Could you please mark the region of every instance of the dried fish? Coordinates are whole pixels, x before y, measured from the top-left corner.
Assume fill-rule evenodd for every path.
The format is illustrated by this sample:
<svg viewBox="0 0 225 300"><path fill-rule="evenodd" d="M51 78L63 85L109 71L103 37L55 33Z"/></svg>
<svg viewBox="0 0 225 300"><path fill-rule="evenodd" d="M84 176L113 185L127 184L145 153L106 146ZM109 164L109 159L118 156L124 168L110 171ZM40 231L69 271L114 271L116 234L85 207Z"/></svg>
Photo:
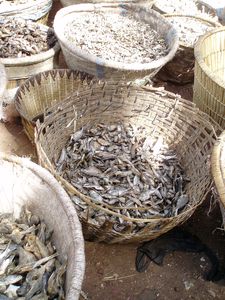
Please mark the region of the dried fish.
<svg viewBox="0 0 225 300"><path fill-rule="evenodd" d="M159 217L170 217L175 216L185 210L189 202L189 198L185 191L186 185L189 180L181 166L175 151L169 149L164 143L162 137L155 139L149 137L144 127L119 122L115 124L105 124L101 123L94 126L87 126L76 131L71 137L63 149L64 157L63 163L67 166L66 172L62 172L58 164L56 164L56 168L60 174L86 196L91 198L94 203L110 205L112 210L125 216L139 219ZM115 224L114 229L119 232L126 230L128 224L123 219L108 215L100 211L97 211L89 206L83 201L79 197L73 196L72 200L81 217L87 219L94 224L98 226L103 226L105 222L111 221ZM85 146L90 139L94 143L99 146L88 150ZM101 151L107 154L110 159L106 159L99 154L99 147L103 147ZM143 223L137 223L135 230L143 228ZM81 138L73 140L72 136L78 136ZM135 143L135 151L131 148Z"/></svg>
<svg viewBox="0 0 225 300"><path fill-rule="evenodd" d="M11 215L6 214L0 215L0 228L5 229L0 232L1 239L0 256L0 299L22 299L26 300L35 299L65 299L64 290L64 276L66 269L66 263L61 264L57 258L58 255L50 240L51 236L51 232L41 220L36 216L31 215L28 211L24 210L19 219L15 220ZM13 238L13 232L19 236L18 243ZM9 239L6 244L3 236L7 236ZM51 294L47 291L51 289ZM54 284L54 289L51 288Z"/></svg>
<svg viewBox="0 0 225 300"><path fill-rule="evenodd" d="M167 55L168 51L168 47L164 39L151 26L151 25L141 20L137 20L134 16L128 14L124 15L105 12L103 13L95 11L96 12L85 12L77 15L76 20L70 21L65 27L64 33L66 38L75 45L83 50L106 60L109 60L126 63L148 63ZM105 146L107 142L103 137L99 142ZM109 131L113 132L115 130L112 126ZM116 142L117 137L115 137Z"/></svg>
<svg viewBox="0 0 225 300"><path fill-rule="evenodd" d="M197 41L199 37L208 31L212 30L214 27L213 25L209 23L203 22L200 20L188 17L169 17L167 18L176 29L178 33L179 39L179 40L187 46L192 47L194 46Z"/></svg>
<svg viewBox="0 0 225 300"><path fill-rule="evenodd" d="M56 42L56 38L52 29L45 30L36 23L29 20L25 20L21 18L3 17L5 18L0 18L0 57L3 58L23 57L32 55L47 51L54 46Z"/></svg>

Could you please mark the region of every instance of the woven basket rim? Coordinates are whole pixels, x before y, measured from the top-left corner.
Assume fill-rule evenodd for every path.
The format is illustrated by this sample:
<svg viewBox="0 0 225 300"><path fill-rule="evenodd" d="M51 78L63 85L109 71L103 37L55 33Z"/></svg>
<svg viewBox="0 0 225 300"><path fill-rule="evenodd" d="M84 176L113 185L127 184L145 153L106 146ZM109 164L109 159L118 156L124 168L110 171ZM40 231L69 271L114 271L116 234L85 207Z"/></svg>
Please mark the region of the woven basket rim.
<svg viewBox="0 0 225 300"><path fill-rule="evenodd" d="M225 156L225 129L222 134L221 134L213 148L212 156L211 161L211 165L213 177L219 196L219 197L224 208L225 208L225 162L222 158L222 154L224 158Z"/></svg>
<svg viewBox="0 0 225 300"><path fill-rule="evenodd" d="M2 8L6 8L6 10L3 10L1 9L1 14L8 13L18 13L19 11L28 9L33 7L36 6L44 5L45 4L50 3L54 0L38 0L31 2L28 0L27 1L27 3L17 4L11 5L7 7L2 7ZM1 4L0 6L1 7Z"/></svg>
<svg viewBox="0 0 225 300"><path fill-rule="evenodd" d="M29 169L37 176L44 180L55 192L60 198L60 202L65 213L68 218L68 223L70 227L70 231L72 235L71 242L75 250L72 254L73 258L71 261L73 265L74 274L79 274L80 276L72 279L72 283L69 289L69 292L65 299L73 299L72 297L73 293L76 293L81 290L84 275L85 267L84 244L84 239L82 233L81 225L76 212L70 200L68 195L51 173L42 167L33 162L29 159L24 157L20 157L0 152L0 160L7 161L13 164L19 165L25 168Z"/></svg>
<svg viewBox="0 0 225 300"><path fill-rule="evenodd" d="M201 53L201 46L207 38L219 32L225 31L225 27L221 26L223 27L217 28L207 33L201 37L199 39L195 45L194 50L195 59L200 66L202 70L206 73L208 77L216 83L216 84L224 89L225 87L225 80L224 80L218 76L213 72L211 70L204 61L204 60Z"/></svg>
<svg viewBox="0 0 225 300"><path fill-rule="evenodd" d="M166 20L165 20L161 14L151 9L147 8L143 6L139 6L135 4L104 3L100 3L96 4L84 3L86 4L78 4L65 7L61 9L56 13L53 25L54 30L57 37L61 44L66 48L68 52L72 54L74 53L83 59L102 66L115 69L130 71L142 71L155 68L161 67L164 62L171 60L174 56L178 48L179 44L179 38L177 32L171 24ZM119 8L123 9L135 7L141 7L157 18L157 19L167 23L167 24L170 29L171 34L173 33L175 37L175 41L173 46L167 55L155 61L148 63L130 63L132 64L116 62L111 60L106 60L82 50L78 47L76 47L65 38L64 33L64 28L65 22L62 22L62 19L67 17L70 14L80 13L79 12L85 9L89 11L95 11L102 8Z"/></svg>
<svg viewBox="0 0 225 300"><path fill-rule="evenodd" d="M188 18L195 19L204 23L208 23L212 25L216 28L218 27L222 27L222 25L218 22L205 18L198 16L187 14L183 14L173 13L171 14L164 14L163 16L167 18L174 18L178 17L183 18ZM185 48L194 49L194 45L192 46L188 46L184 43L180 41L179 42L180 46L184 47Z"/></svg>
<svg viewBox="0 0 225 300"><path fill-rule="evenodd" d="M28 78L20 85L15 94L14 99L15 106L20 115L25 119L35 125L35 123L33 120L23 113L19 107L18 102L20 101L19 99L23 97L24 91L29 91L29 88L30 84L34 85L33 82L39 83L38 82L37 78L38 79L41 77L43 77L47 79L51 74L54 74L54 76L61 73L69 74L73 74L77 76L78 77L82 75L84 75L86 80L89 77L94 77L90 75L90 74L76 70L74 70L66 68L61 68L59 69L55 69L43 71L33 75ZM41 87L41 84L38 85Z"/></svg>
<svg viewBox="0 0 225 300"><path fill-rule="evenodd" d="M1 63L7 67L8 66L13 66L11 65L17 66L24 65L29 65L43 61L47 60L49 58L54 56L60 49L60 45L57 39L55 45L48 50L40 53L29 56L18 58L15 57L11 58L1 58L0 56L0 63ZM38 24L38 26L42 29L47 31L50 30L53 32L55 31L50 27L49 26L38 23ZM0 15L0 19L5 19L5 17L1 16ZM7 19L11 18L12 17L7 17ZM37 24L37 23L33 22L36 24Z"/></svg>

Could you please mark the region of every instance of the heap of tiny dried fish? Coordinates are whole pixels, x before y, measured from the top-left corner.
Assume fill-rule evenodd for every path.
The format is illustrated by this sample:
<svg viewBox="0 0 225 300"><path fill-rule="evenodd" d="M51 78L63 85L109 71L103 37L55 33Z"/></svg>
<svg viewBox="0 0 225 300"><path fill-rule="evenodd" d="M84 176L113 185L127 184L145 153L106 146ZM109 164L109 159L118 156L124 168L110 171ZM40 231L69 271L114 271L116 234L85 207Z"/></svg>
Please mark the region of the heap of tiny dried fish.
<svg viewBox="0 0 225 300"><path fill-rule="evenodd" d="M168 51L168 47L165 41L151 26L151 25L141 21L136 20L132 15L126 15L109 13L93 12L86 12L77 15L76 19L65 26L64 34L70 42L91 54L106 60L127 63L148 63L167 55Z"/></svg>
<svg viewBox="0 0 225 300"><path fill-rule="evenodd" d="M42 52L46 51L53 47L56 42L56 38L52 30L45 30L38 25L38 24L31 21L20 18L0 18L0 58L6 58L30 56Z"/></svg>
<svg viewBox="0 0 225 300"><path fill-rule="evenodd" d="M52 232L46 226L37 216L33 215L29 212L24 210L18 221L9 214L1 214L0 217L0 299L42 300L46 299L65 299L64 290L64 279L66 268L66 264L61 264L57 258L57 254L55 248L50 241Z"/></svg>
<svg viewBox="0 0 225 300"><path fill-rule="evenodd" d="M213 18L216 20L219 18L215 17L214 17L209 14L205 11L204 4L201 10L200 8L200 4L199 6L196 0L172 0L174 1L168 0L157 0L156 3L156 5L159 9L168 14L174 13L181 14L192 15L196 15L207 18Z"/></svg>
<svg viewBox="0 0 225 300"><path fill-rule="evenodd" d="M85 195L91 197L95 203L107 204L112 206L114 211L131 218L135 218L170 217L176 215L185 208L189 201L188 197L184 190L186 182L190 180L185 175L174 151L168 150L163 146L161 138L158 139L154 145L149 137L146 138L146 133L143 127L136 127L130 124L126 125L122 123L108 125L104 124L98 124L93 127L86 126L72 135L65 148L63 148L60 156L56 164L58 172L77 189ZM102 225L106 220L110 220L115 223L114 229L118 231L122 230L126 224L123 219L105 214L102 210L95 211L75 195L72 199L76 206L76 208L82 216L88 215L95 224ZM137 227L143 227L144 224L137 223Z"/></svg>
<svg viewBox="0 0 225 300"><path fill-rule="evenodd" d="M209 23L204 23L201 21L193 18L183 17L169 17L168 19L173 25L176 29L178 33L179 39L181 42L185 44L185 46L193 47L194 45L197 41L200 36L204 34L208 31L213 29L214 27Z"/></svg>

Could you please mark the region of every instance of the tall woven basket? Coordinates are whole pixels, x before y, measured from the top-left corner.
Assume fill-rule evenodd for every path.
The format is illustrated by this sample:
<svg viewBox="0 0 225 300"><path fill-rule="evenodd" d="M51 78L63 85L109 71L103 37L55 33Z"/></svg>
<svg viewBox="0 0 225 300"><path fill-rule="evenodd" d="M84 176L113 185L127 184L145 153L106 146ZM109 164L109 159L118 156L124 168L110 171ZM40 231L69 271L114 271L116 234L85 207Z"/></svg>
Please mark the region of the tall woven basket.
<svg viewBox="0 0 225 300"><path fill-rule="evenodd" d="M95 76L100 79L119 81L117 80L130 81L137 79L141 79L147 76L150 78L154 77L161 67L171 60L175 54L178 47L178 36L172 25L158 13L144 6L132 4L104 3L97 4L82 4L65 7L58 11L55 17L53 26L61 47L67 65L70 69L83 71ZM102 57L91 54L83 50L67 39L64 34L65 26L73 20L76 20L77 16L85 12L92 12L97 11L102 13L109 12L115 14L132 15L137 19L145 22L151 25L159 34L166 41L169 51L164 57L149 63L126 63L103 59Z"/></svg>
<svg viewBox="0 0 225 300"><path fill-rule="evenodd" d="M79 94L75 93L61 103L59 109L57 105L48 112L42 124L37 124L36 145L40 164L50 170L71 196L72 200L74 195L89 206L86 216L78 214L82 223L84 236L88 241L103 241L109 243L120 243L137 242L153 239L188 219L192 215L196 208L204 199L211 185L211 177L208 163L208 159L216 139L215 132L221 133L220 127L214 122L210 123L209 117L196 109L190 102L177 97L173 93L159 92L157 89L131 86L121 84L99 82L91 83L80 90ZM118 213L112 205L97 203L91 198L86 196L80 192L56 172L55 161L57 161L61 151L74 131L74 126L76 130L87 124L91 125L98 123L115 123L120 121L138 126L145 126L148 135L152 140L160 138L166 142L169 148L176 150L178 157L191 181L187 186L187 191L190 201L189 206L181 213L174 217L169 218L157 217L149 219L134 218ZM89 209L96 212L116 216L127 222L125 229L120 233L113 228L113 221L106 221L101 227L94 222L92 213L88 213ZM135 233L136 223L144 224L144 228Z"/></svg>
<svg viewBox="0 0 225 300"><path fill-rule="evenodd" d="M48 20L48 15L50 10L52 6L52 0L41 0L31 1L27 0L27 2L22 4L20 4L10 3L9 5L1 4L0 7L0 16L6 17L4 16L19 17L30 20L46 25Z"/></svg>
<svg viewBox="0 0 225 300"><path fill-rule="evenodd" d="M179 46L177 51L173 59L166 64L158 73L159 78L163 80L168 81L179 84L193 83L194 79L194 67L195 63L194 50L194 45L190 46L186 44L179 40ZM217 27L222 26L217 22L197 16L186 15L182 14L167 14L163 16L165 16L168 20L177 19L181 19L185 23L188 19L195 20L203 24L211 26L212 30Z"/></svg>
<svg viewBox="0 0 225 300"><path fill-rule="evenodd" d="M81 289L84 274L85 262L83 237L80 223L75 210L70 201L69 197L54 177L46 170L42 168L28 159L5 155L4 153L0 153L0 213L12 213L17 219L20 215L21 209L25 207L43 220L50 230L53 230L53 241L59 254L59 258L63 261L67 258L66 286L65 284L66 300L78 300Z"/></svg>
<svg viewBox="0 0 225 300"><path fill-rule="evenodd" d="M223 219L224 229L225 227L225 131L223 131L216 143L213 149L211 164L212 166L212 172L214 181L216 186L220 201L220 205Z"/></svg>
<svg viewBox="0 0 225 300"><path fill-rule="evenodd" d="M84 84L94 77L84 73L74 71L67 69L55 69L48 71L42 72L36 75L31 77L24 82L19 88L16 94L14 99L16 108L22 118L22 122L26 133L29 139L33 142L34 140L34 134L35 120L43 118L44 111L65 98L71 93L75 91L79 91L81 85Z"/></svg>
<svg viewBox="0 0 225 300"><path fill-rule="evenodd" d="M194 91L193 100L200 109L208 114L216 121L225 129L225 27L222 27L208 33L199 39L195 47L195 51L194 52L196 61L195 66L195 70Z"/></svg>

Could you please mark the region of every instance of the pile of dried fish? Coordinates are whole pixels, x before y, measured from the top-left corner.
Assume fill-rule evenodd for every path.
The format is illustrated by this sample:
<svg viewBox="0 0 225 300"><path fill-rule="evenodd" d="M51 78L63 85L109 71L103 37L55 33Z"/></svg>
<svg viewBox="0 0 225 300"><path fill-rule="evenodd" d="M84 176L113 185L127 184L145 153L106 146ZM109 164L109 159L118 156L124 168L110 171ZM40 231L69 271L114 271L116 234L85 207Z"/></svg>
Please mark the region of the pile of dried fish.
<svg viewBox="0 0 225 300"><path fill-rule="evenodd" d="M91 54L106 60L127 63L148 63L164 56L168 53L168 48L164 40L150 25L145 22L139 21L130 15L120 15L111 13L91 12L87 12L80 14L78 14L75 20L67 24L64 32L67 39L75 45Z"/></svg>
<svg viewBox="0 0 225 300"><path fill-rule="evenodd" d="M64 290L64 277L66 269L66 264L62 264L58 261L56 251L50 240L52 233L40 219L36 216L27 211L22 212L20 219L16 220L10 214L4 214L0 215L0 299L22 299L26 300L61 299L65 299Z"/></svg>
<svg viewBox="0 0 225 300"><path fill-rule="evenodd" d="M36 54L46 51L53 47L56 42L56 38L52 30L45 30L35 23L31 21L25 20L21 18L0 18L0 58L6 58L30 56Z"/></svg>
<svg viewBox="0 0 225 300"><path fill-rule="evenodd" d="M178 33L180 41L186 45L184 46L193 47L194 45L200 36L204 34L208 31L213 29L213 26L208 23L204 23L201 21L197 19L185 17L176 17L172 18L169 17L168 19L173 25L176 29Z"/></svg>
<svg viewBox="0 0 225 300"><path fill-rule="evenodd" d="M199 8L196 0L172 0L174 1L168 0L157 0L156 3L157 7L161 10L165 12L170 14L173 13L191 15L196 15L207 18L214 18L211 16L205 11L204 7L204 5L202 9ZM218 19L216 18L215 18L216 20Z"/></svg>
<svg viewBox="0 0 225 300"><path fill-rule="evenodd" d="M185 192L185 185L189 180L185 175L174 151L166 149L160 137L154 144L150 137L146 137L146 132L143 127L136 127L130 124L117 123L108 125L104 124L98 124L93 127L86 126L72 135L65 148L63 148L60 156L56 164L57 170L60 174L76 188L85 195L91 197L93 202L98 203L111 205L114 211L130 218L138 218L143 219L155 217L169 217L177 215L185 208L189 201L187 194ZM79 214L83 216L87 215L92 218L92 222L98 225L102 225L106 220L110 220L115 223L114 229L118 231L122 231L126 223L123 219L105 214L102 210L95 211L75 195L72 199L75 204ZM145 225L137 222L137 227L142 227Z"/></svg>

